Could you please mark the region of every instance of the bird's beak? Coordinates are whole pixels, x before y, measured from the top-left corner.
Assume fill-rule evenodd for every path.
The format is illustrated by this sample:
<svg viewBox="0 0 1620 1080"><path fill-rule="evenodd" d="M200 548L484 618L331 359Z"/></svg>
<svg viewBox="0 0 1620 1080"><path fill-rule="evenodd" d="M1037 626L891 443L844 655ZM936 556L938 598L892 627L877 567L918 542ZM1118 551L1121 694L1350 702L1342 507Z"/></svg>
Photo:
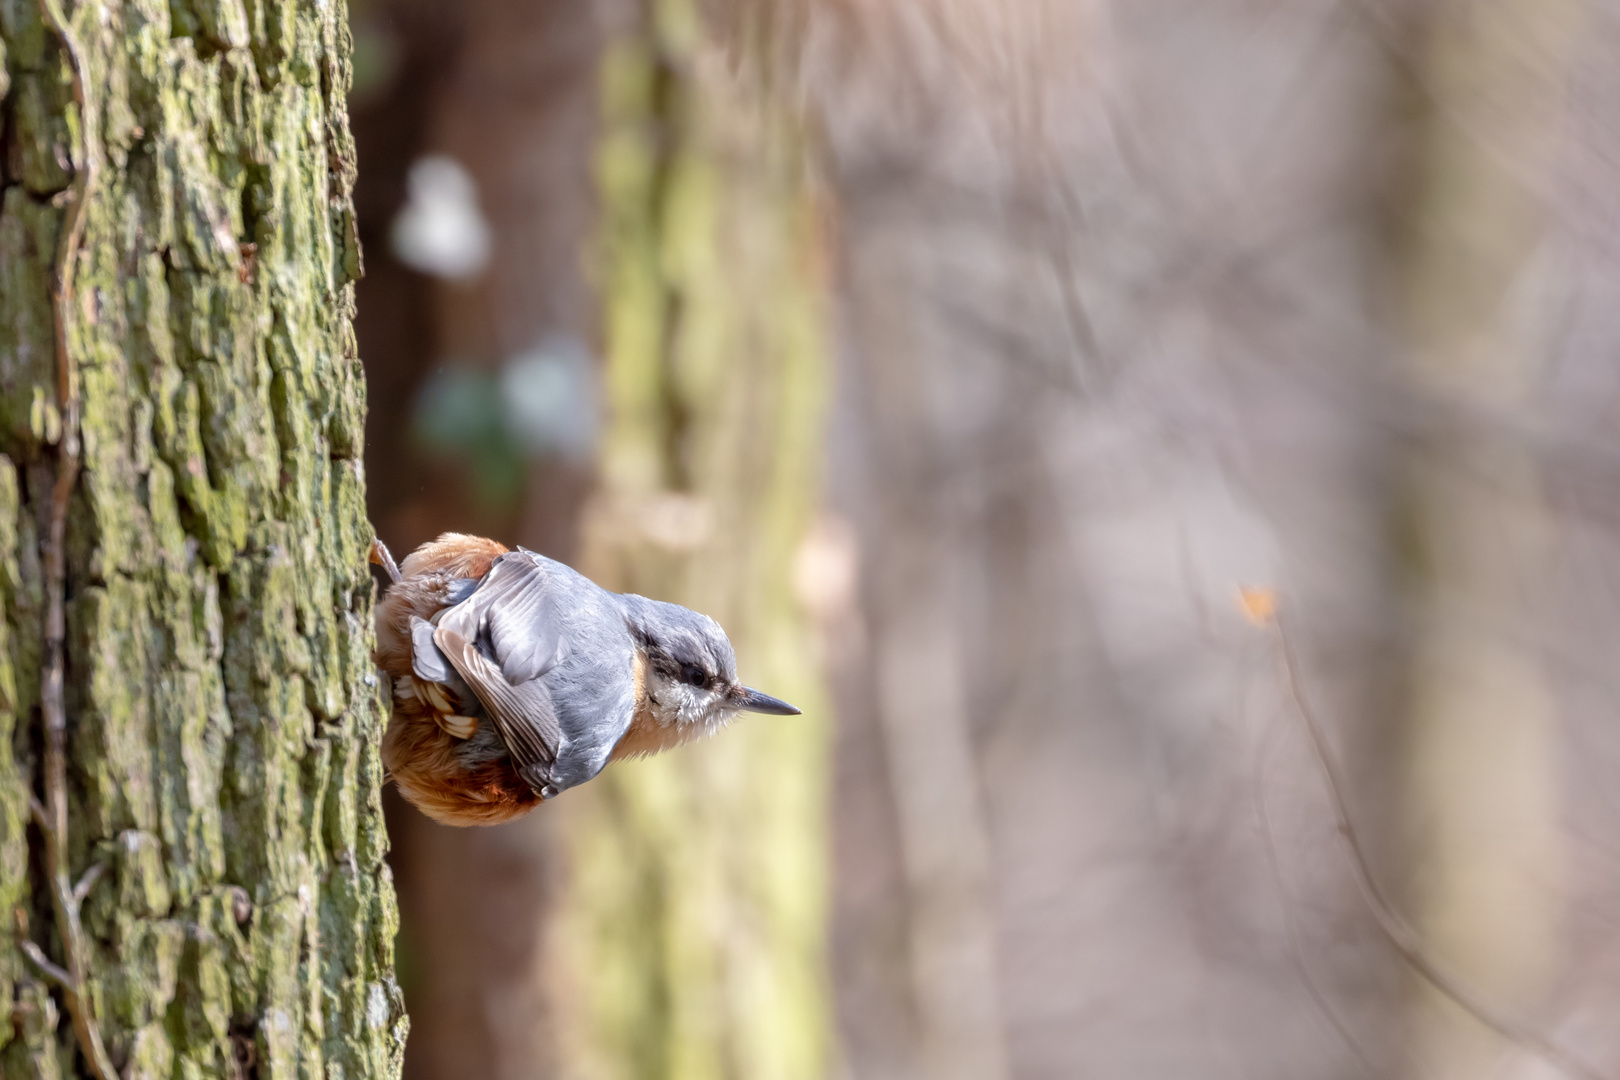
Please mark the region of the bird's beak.
<svg viewBox="0 0 1620 1080"><path fill-rule="evenodd" d="M800 709L784 701L744 686L733 691L731 697L733 707L743 711L780 715L797 715L801 713Z"/></svg>

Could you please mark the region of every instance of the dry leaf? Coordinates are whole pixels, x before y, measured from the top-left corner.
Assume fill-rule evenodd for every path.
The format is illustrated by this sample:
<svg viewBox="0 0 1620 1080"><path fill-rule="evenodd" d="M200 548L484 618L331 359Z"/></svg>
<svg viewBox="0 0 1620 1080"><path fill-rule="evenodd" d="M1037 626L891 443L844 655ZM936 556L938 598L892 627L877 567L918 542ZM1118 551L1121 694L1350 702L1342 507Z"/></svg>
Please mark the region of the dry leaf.
<svg viewBox="0 0 1620 1080"><path fill-rule="evenodd" d="M1265 626L1271 624L1275 619L1277 603L1277 594L1275 588L1242 586L1239 590L1239 607L1246 618L1256 626Z"/></svg>

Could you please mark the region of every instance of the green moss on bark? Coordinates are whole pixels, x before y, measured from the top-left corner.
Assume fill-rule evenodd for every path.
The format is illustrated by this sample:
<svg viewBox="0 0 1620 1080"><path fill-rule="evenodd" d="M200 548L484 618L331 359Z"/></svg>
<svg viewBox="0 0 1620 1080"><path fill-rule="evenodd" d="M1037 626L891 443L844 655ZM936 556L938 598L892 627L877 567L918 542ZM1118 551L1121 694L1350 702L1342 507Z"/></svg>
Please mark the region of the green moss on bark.
<svg viewBox="0 0 1620 1080"><path fill-rule="evenodd" d="M369 661L371 592L360 446L365 393L351 323L359 262L350 197L355 164L344 104L349 75L345 5L255 0L85 0L71 15L87 53L91 107L99 111L103 168L80 255L70 344L79 364L84 470L69 511L67 592L71 874L104 868L84 904L92 1003L111 1056L127 1077L237 1076L250 1060L259 1078L397 1076L406 1024L391 967L395 916L380 807L382 703ZM32 937L60 960L60 945L30 873L27 794L36 777L42 590L37 542L61 430L48 283L81 129L62 52L29 0L0 0L1 88L9 151L0 201L0 778L0 906L27 913ZM10 948L0 952L0 991L18 1019L0 1027L0 1073L8 1077L70 1075L82 1062L49 994Z"/></svg>

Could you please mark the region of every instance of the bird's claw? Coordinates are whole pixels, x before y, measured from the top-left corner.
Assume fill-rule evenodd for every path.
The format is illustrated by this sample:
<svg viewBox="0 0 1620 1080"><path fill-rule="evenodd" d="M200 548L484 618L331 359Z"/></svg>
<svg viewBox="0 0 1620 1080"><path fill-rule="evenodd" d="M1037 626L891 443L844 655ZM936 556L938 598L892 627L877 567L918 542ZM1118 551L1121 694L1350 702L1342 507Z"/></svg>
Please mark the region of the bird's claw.
<svg viewBox="0 0 1620 1080"><path fill-rule="evenodd" d="M401 573L387 546L378 538L374 538L369 551L369 562L382 568L391 583L398 583L401 579Z"/></svg>

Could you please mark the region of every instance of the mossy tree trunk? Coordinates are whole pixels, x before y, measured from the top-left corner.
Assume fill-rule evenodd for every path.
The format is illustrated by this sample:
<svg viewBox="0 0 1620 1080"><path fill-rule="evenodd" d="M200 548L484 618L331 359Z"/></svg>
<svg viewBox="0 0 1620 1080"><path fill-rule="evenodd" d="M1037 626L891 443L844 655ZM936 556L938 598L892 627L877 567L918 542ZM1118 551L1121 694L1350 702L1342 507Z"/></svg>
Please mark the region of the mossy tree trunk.
<svg viewBox="0 0 1620 1080"><path fill-rule="evenodd" d="M350 325L359 258L349 198L355 162L347 127L348 41L343 4L276 0L84 0L63 10L56 0L0 0L5 167L0 223L0 744L0 898L17 947L0 952L0 989L14 1020L0 1029L0 1072L9 1077L375 1076L396 1075L406 1027L391 969L395 917L379 803L382 706L369 660L371 600L360 447L365 392ZM51 610L65 615L60 694L52 689ZM61 715L61 771L52 774L52 714ZM83 882L81 898L55 884Z"/></svg>
<svg viewBox="0 0 1620 1080"><path fill-rule="evenodd" d="M790 567L817 505L826 378L816 206L805 179L801 136L748 69L733 76L688 3L654 0L636 31L612 46L604 65L600 270L606 319L608 425L602 451L602 488L584 526L582 567L604 585L688 604L719 619L735 642L742 679L805 707L804 717L745 716L716 738L643 762L620 763L558 804L571 859L555 926L563 1074L571 1077L805 1080L826 1075L829 1038L823 967L828 725L808 628L790 587Z"/></svg>

